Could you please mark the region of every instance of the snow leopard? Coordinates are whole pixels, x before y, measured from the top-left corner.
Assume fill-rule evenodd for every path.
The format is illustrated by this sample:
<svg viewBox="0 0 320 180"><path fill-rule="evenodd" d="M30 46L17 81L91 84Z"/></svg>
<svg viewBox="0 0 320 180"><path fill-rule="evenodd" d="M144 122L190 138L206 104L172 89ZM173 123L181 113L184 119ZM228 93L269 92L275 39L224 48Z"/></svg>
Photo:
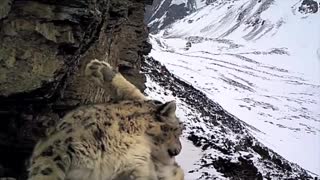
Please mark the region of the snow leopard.
<svg viewBox="0 0 320 180"><path fill-rule="evenodd" d="M85 71L85 75L92 78L103 87L107 82L116 88L119 96L127 100L82 106L66 114L59 123L48 131L48 135L37 143L33 151L30 161L29 176L29 180L114 180L121 179L122 174L126 174L127 179L138 180L182 180L184 175L180 166L175 162L174 157L181 152L181 143L179 138L182 133L182 126L180 121L176 116L176 105L175 101L163 103L153 100L149 100L133 85L117 72L107 63L96 60L92 60L87 66Z"/></svg>

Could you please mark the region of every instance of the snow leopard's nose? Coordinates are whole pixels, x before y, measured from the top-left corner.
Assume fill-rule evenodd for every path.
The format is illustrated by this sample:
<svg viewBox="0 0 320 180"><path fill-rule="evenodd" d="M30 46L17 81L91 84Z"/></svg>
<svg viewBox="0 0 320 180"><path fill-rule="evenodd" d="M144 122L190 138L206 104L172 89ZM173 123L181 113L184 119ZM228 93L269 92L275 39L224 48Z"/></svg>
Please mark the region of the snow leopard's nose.
<svg viewBox="0 0 320 180"><path fill-rule="evenodd" d="M168 153L170 157L172 157L177 156L180 152L180 150L176 149L168 149Z"/></svg>
<svg viewBox="0 0 320 180"><path fill-rule="evenodd" d="M173 147L172 145L171 148L168 148L168 153L170 157L173 157L178 155L179 154L180 154L182 147L181 143L179 139L178 137L175 143Z"/></svg>

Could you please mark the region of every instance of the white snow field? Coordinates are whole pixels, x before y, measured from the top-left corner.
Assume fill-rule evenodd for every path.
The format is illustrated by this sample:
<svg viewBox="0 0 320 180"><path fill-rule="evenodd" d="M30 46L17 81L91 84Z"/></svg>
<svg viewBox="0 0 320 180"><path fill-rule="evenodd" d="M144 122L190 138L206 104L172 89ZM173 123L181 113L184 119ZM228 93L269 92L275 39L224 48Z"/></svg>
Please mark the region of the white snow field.
<svg viewBox="0 0 320 180"><path fill-rule="evenodd" d="M150 56L164 64L171 72L203 92L210 98L218 103L225 109L243 121L256 128L249 131L264 144L287 159L316 174L320 175L320 13L305 15L298 12L298 5L302 1L294 0L267 0L263 1L251 0L240 0L236 1L224 1L203 7L186 17L174 23L169 27L149 37L153 47ZM190 152L184 152L186 157L190 156L192 162L193 157L187 154L202 153L191 149Z"/></svg>

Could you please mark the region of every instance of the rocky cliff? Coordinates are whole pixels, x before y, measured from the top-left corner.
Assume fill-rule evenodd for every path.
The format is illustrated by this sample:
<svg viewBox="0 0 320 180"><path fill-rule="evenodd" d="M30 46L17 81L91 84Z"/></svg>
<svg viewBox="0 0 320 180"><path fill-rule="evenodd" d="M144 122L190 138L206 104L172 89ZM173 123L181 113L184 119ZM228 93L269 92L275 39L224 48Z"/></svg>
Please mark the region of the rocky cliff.
<svg viewBox="0 0 320 180"><path fill-rule="evenodd" d="M1 0L0 5L0 142L0 177L13 177L17 179L25 179L25 170L28 157L36 140L43 135L46 128L56 122L66 111L82 104L105 102L113 95L112 89L107 91L96 87L84 78L82 73L84 65L93 58L107 61L115 67L140 89L144 89L145 77L139 73L142 56L150 51L150 46L147 42L147 29L143 22L145 3L152 3L151 1L135 0L56 0Z"/></svg>

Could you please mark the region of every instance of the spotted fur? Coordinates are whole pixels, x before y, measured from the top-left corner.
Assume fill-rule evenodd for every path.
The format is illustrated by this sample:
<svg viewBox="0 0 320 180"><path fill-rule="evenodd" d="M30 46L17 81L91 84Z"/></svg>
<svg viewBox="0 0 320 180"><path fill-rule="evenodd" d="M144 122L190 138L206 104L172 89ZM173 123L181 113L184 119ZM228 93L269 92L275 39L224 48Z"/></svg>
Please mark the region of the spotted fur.
<svg viewBox="0 0 320 180"><path fill-rule="evenodd" d="M119 95L128 100L121 101L114 103L110 103L86 106L80 107L70 112L54 127L50 129L47 137L38 142L34 149L31 159L31 165L29 169L29 180L117 180L123 174L128 175L129 179L138 180L183 180L183 171L176 163L173 157L179 154L181 150L181 144L179 138L181 134L181 124L175 114L176 106L174 101L163 104L156 101L147 100L143 94L120 74L115 72L108 64L94 60L88 64L86 71L86 75L91 77L102 86L107 83L111 83L116 88Z"/></svg>

